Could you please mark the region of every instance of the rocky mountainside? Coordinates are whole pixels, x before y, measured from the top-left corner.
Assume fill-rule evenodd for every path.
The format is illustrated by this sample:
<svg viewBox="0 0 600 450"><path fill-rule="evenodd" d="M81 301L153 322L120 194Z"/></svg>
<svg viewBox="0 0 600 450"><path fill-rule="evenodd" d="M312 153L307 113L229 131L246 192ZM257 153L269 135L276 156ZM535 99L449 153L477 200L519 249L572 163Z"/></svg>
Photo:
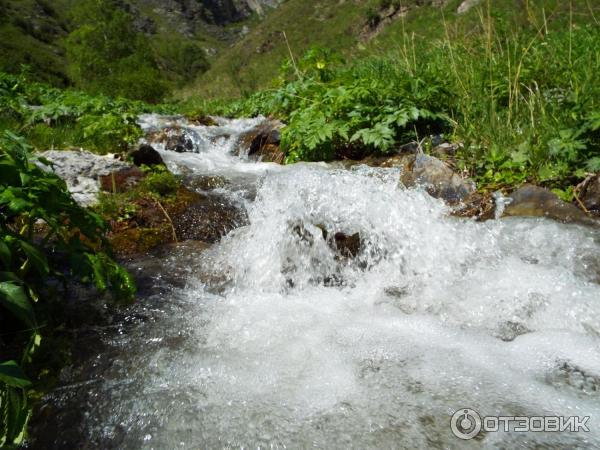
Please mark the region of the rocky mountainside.
<svg viewBox="0 0 600 450"><path fill-rule="evenodd" d="M217 54L221 48L226 48L243 36L244 22L254 17L261 17L270 9L277 7L282 0L116 0L117 4L134 17L133 25L139 32L149 36L155 47L173 46L173 38L180 45L188 41L200 44L210 56ZM68 84L65 56L62 40L73 28L69 12L78 0L0 0L0 71L19 72L21 65L28 65L37 77L61 85Z"/></svg>

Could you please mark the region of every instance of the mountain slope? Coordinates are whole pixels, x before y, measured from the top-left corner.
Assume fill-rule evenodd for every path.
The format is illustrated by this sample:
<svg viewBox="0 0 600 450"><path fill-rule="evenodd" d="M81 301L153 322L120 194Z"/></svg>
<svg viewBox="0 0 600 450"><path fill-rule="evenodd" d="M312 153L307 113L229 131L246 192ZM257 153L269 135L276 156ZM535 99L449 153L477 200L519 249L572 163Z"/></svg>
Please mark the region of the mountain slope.
<svg viewBox="0 0 600 450"><path fill-rule="evenodd" d="M204 70L208 64L198 63L198 59L209 59L241 38L245 23L254 20L269 9L278 5L279 0L115 0L115 4L133 17L132 25L137 31L148 36L159 66L175 84L182 84L195 77L199 70ZM64 39L77 25L71 21L70 10L78 4L78 0L0 0L0 71L19 72L22 65L30 65L33 77L59 85L69 85ZM194 47L202 49L202 53L191 54Z"/></svg>
<svg viewBox="0 0 600 450"><path fill-rule="evenodd" d="M222 52L211 64L211 68L194 83L178 92L183 99L192 96L208 98L237 97L268 86L278 75L279 67L292 51L296 58L302 56L306 50L315 45L339 51L348 59L377 54L408 52L412 40L429 42L473 36L484 33L487 13L499 18L507 31L529 26L538 29L567 29L570 19L576 24L600 22L600 3L589 0L503 0L498 2L490 0L367 0L288 0L277 9L269 12L263 20L254 24L249 33L229 49Z"/></svg>

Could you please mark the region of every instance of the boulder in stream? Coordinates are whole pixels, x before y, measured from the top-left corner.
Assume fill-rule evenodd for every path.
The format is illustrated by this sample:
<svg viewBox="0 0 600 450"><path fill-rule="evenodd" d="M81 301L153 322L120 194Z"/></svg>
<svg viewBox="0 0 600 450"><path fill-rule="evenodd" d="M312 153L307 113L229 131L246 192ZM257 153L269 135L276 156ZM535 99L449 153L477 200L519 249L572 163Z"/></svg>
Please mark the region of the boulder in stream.
<svg viewBox="0 0 600 450"><path fill-rule="evenodd" d="M335 248L341 256L348 258L352 258L356 257L359 253L362 247L360 233L355 233L351 235L340 232L334 233Z"/></svg>
<svg viewBox="0 0 600 450"><path fill-rule="evenodd" d="M284 162L285 156L280 147L280 131L283 126L281 122L273 120L267 120L249 131L241 135L239 139L239 143L237 152L240 156L246 153L249 159L265 162L274 162L280 164Z"/></svg>
<svg viewBox="0 0 600 450"><path fill-rule="evenodd" d="M137 167L125 167L114 171L109 174L99 176L98 180L103 191L114 193L123 193L130 190L144 177L144 173Z"/></svg>
<svg viewBox="0 0 600 450"><path fill-rule="evenodd" d="M206 195L194 193L190 202L181 210L176 212L173 216L173 223L177 236L180 241L187 240L198 240L211 243L216 242L232 230L248 223L248 219L244 210L233 205L230 200L224 197L215 195Z"/></svg>
<svg viewBox="0 0 600 450"><path fill-rule="evenodd" d="M143 165L149 166L164 165L164 162L159 152L150 145L146 144L141 144L136 150L132 151L129 155L132 159L134 164L139 167Z"/></svg>
<svg viewBox="0 0 600 450"><path fill-rule="evenodd" d="M146 136L147 141L152 144L159 144L163 145L165 150L174 151L179 153L192 152L195 150L195 146L194 142L198 140L198 138L192 130L176 125L171 125L156 131L149 132Z"/></svg>
<svg viewBox="0 0 600 450"><path fill-rule="evenodd" d="M509 197L510 201L505 208L503 216L516 216L547 217L565 223L598 224L598 221L589 217L581 210L574 205L563 201L555 194L547 189L529 184L525 184L512 193Z"/></svg>
<svg viewBox="0 0 600 450"><path fill-rule="evenodd" d="M475 183L471 179L466 179L457 174L444 162L438 158L420 153L402 153L397 155L385 156L376 156L372 155L360 160L347 160L339 162L343 167L348 168L357 165L364 164L372 167L391 168L401 168L400 182L406 187L422 186L433 198L439 198L452 205L462 202L474 193L476 189Z"/></svg>
<svg viewBox="0 0 600 450"><path fill-rule="evenodd" d="M428 193L435 198L440 198L451 204L455 204L464 200L471 194L475 192L475 184L472 180L464 179L456 173L442 161L437 158L423 154L416 154L410 159L408 165L403 172L401 176L401 181L405 186L410 187L417 185L424 186Z"/></svg>
<svg viewBox="0 0 600 450"><path fill-rule="evenodd" d="M579 196L584 207L593 214L600 215L600 173L589 177L579 186L580 191Z"/></svg>

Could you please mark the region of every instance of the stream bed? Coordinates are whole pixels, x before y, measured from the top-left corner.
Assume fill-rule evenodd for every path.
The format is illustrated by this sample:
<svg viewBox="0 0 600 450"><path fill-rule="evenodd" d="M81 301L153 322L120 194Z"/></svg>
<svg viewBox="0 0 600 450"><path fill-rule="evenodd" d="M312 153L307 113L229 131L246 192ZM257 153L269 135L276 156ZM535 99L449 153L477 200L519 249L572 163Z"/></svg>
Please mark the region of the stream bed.
<svg viewBox="0 0 600 450"><path fill-rule="evenodd" d="M141 284L138 302L113 317L110 325L86 331L77 345L85 356L62 374L60 387L45 397L34 431L33 448L169 449L422 448L600 448L600 232L594 228L563 224L544 219L517 218L480 222L451 217L447 206L421 189L406 189L398 184L399 170L358 166L350 169L321 163L284 166L253 161L233 154L240 134L262 120L220 120L216 128L177 123L193 136L194 152L178 153L159 148L168 167L192 180L215 176L224 181L210 190L246 211L247 222L210 247L187 241L127 263ZM473 440L460 440L451 431L451 416L466 407L484 416L544 416L587 417L588 432L553 432L483 431ZM147 131L164 127L175 119L147 116L141 122ZM360 236L353 252L340 252L335 237Z"/></svg>

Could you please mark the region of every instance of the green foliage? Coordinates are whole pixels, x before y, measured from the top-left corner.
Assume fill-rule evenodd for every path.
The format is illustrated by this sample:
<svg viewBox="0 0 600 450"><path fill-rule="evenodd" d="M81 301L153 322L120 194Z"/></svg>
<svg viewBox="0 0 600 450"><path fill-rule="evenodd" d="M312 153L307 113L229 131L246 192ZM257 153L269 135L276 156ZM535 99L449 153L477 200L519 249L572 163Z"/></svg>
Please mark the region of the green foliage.
<svg viewBox="0 0 600 450"><path fill-rule="evenodd" d="M96 94L101 93L114 96L120 96L152 102L160 101L167 92L167 86L164 78L155 64L149 42L142 33L137 33L132 24L132 17L123 10L112 0L85 0L78 3L72 12L72 19L79 27L71 32L66 41L67 56L69 63L69 74L78 86L85 90Z"/></svg>
<svg viewBox="0 0 600 450"><path fill-rule="evenodd" d="M278 89L260 93L233 108L235 113L266 114L275 114L289 124L282 131L282 144L287 154L287 161L292 162L300 160L328 160L349 155L383 154L391 152L397 144L449 126L447 95L443 84L430 80L430 73L417 77L390 61L383 59L368 59L349 67L343 66L340 58L329 52L313 48L298 64L299 79L285 83Z"/></svg>
<svg viewBox="0 0 600 450"><path fill-rule="evenodd" d="M528 181L564 190L587 172L600 170L600 58L596 50L600 45L600 29L596 26L575 26L542 32L543 28L525 27L519 30L508 30L504 16L487 15L482 11L479 32L459 39L445 38L426 42L403 36L403 45L385 56L364 58L346 66L340 58L331 58L332 53L317 49L310 52L295 65L290 61L284 64L278 85L273 89L260 92L243 101L232 104L227 112L234 115L260 114L276 116L288 123L281 134L288 162L391 152L401 144L441 132L463 143L456 157L456 166L467 171L485 188L492 189Z"/></svg>
<svg viewBox="0 0 600 450"><path fill-rule="evenodd" d="M164 197L174 195L180 186L180 180L166 168L162 166L154 166L156 167L149 168L143 167L146 175L140 183L138 189L143 192L145 191L149 193L156 194L160 197Z"/></svg>
<svg viewBox="0 0 600 450"><path fill-rule="evenodd" d="M171 109L161 106L150 106L141 102L120 98L116 99L101 95L95 96L77 91L56 89L40 83L29 82L25 76L16 76L0 73L0 125L4 122L8 128L25 136L38 148L46 149L56 147L80 146L101 153L125 151L131 145L138 141L142 133L136 122L138 114L154 111L170 112Z"/></svg>
<svg viewBox="0 0 600 450"><path fill-rule="evenodd" d="M157 36L152 44L153 53L157 64L161 71L176 85L193 81L197 76L206 71L209 67L204 48L197 42L188 39L177 33L172 33L164 36Z"/></svg>
<svg viewBox="0 0 600 450"><path fill-rule="evenodd" d="M123 193L104 193L100 196L99 203L95 208L96 212L108 220L112 220L118 222L124 222L129 220L134 217L139 212L140 208L138 204L139 201L145 199L157 200L166 204L177 200L176 195L181 186L181 179L162 166L157 166L149 167L143 166L142 169L145 175L143 179L133 188Z"/></svg>
<svg viewBox="0 0 600 450"><path fill-rule="evenodd" d="M130 300L135 292L135 285L130 275L102 251L105 225L99 216L79 207L68 192L65 184L61 179L30 161L30 149L22 139L6 131L0 137L0 314L3 330L13 330L15 345L19 344L19 336L30 336L24 344L20 364L29 364L42 338L38 331L43 327L44 316L37 313L44 299L49 276L58 280L78 279L85 283L93 283L100 292L111 290L118 299ZM30 384L15 361L0 363L0 411L5 419L0 430L0 444L18 444L22 439L29 412L26 390ZM39 157L39 165L50 164Z"/></svg>

